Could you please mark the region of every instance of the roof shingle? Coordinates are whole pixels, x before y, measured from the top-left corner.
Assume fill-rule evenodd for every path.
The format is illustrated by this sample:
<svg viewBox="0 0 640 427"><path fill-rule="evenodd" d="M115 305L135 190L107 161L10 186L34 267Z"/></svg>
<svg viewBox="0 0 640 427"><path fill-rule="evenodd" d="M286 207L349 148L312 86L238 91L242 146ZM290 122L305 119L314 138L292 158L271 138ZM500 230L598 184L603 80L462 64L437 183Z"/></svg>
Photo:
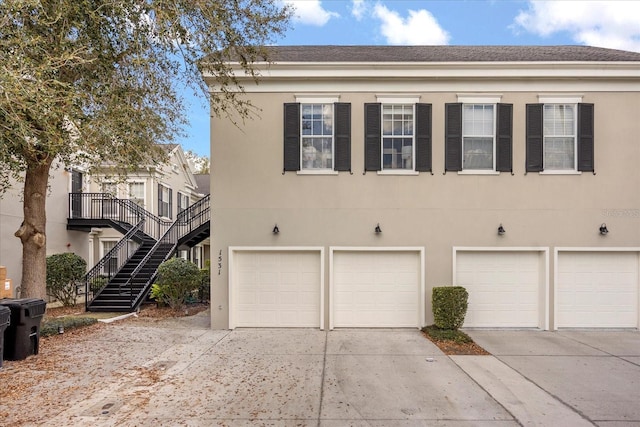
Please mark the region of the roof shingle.
<svg viewBox="0 0 640 427"><path fill-rule="evenodd" d="M552 46L397 46L349 46L327 45L311 45L307 46L270 46L270 60L274 62L559 62L628 61L640 61L640 53L595 47L574 45Z"/></svg>

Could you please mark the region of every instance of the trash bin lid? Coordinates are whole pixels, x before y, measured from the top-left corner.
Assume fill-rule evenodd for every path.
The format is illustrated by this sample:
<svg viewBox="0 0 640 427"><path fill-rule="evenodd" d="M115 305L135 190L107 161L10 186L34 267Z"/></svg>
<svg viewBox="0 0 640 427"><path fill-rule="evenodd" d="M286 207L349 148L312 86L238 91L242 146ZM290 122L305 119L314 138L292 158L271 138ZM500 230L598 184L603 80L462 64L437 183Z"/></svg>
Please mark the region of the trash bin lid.
<svg viewBox="0 0 640 427"><path fill-rule="evenodd" d="M26 317L33 318L43 316L46 310L46 303L44 300L35 298L25 298L21 299L4 299L0 300L0 306L8 307L12 311L23 311Z"/></svg>

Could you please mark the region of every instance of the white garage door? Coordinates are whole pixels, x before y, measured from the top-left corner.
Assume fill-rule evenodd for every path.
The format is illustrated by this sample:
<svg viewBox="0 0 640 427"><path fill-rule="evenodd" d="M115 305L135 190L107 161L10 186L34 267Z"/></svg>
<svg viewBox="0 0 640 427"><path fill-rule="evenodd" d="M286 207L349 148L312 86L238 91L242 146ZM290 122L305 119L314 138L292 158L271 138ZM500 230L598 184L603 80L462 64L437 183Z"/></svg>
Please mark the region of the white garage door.
<svg viewBox="0 0 640 427"><path fill-rule="evenodd" d="M541 258L538 252L520 251L494 252L488 251L472 251L468 252L456 252L456 277L457 285L465 287L469 293L468 308L464 326L469 327L542 327L540 294L541 282Z"/></svg>
<svg viewBox="0 0 640 427"><path fill-rule="evenodd" d="M634 252L558 252L557 290L556 327L638 327L638 290L639 286L638 253Z"/></svg>
<svg viewBox="0 0 640 427"><path fill-rule="evenodd" d="M234 255L231 289L231 309L230 324L232 328L237 327L320 327L321 287L321 252L310 251L236 251Z"/></svg>
<svg viewBox="0 0 640 427"><path fill-rule="evenodd" d="M421 264L419 252L344 251L333 253L333 272L331 318L332 327L420 327Z"/></svg>

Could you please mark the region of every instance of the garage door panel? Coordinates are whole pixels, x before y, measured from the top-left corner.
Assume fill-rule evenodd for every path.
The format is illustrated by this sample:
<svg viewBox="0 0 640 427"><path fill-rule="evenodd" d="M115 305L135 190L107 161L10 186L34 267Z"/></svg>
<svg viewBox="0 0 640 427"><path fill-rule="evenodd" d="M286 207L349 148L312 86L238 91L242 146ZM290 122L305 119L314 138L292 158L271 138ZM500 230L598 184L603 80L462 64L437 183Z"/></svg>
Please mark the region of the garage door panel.
<svg viewBox="0 0 640 427"><path fill-rule="evenodd" d="M556 288L557 304L556 327L638 327L638 294L639 290L638 269L638 254L634 252L586 252L567 252L558 253L558 270Z"/></svg>
<svg viewBox="0 0 640 427"><path fill-rule="evenodd" d="M321 282L321 260L319 251L236 251L234 255L234 274L231 292L233 296L233 327L318 327L320 322Z"/></svg>
<svg viewBox="0 0 640 427"><path fill-rule="evenodd" d="M456 262L456 283L466 288L469 293L468 308L464 326L471 327L537 327L541 325L540 291L542 283L539 252L529 251L485 251L458 251Z"/></svg>
<svg viewBox="0 0 640 427"><path fill-rule="evenodd" d="M418 252L364 251L334 251L333 255L332 294L332 326L338 327L419 327L420 293L420 256Z"/></svg>

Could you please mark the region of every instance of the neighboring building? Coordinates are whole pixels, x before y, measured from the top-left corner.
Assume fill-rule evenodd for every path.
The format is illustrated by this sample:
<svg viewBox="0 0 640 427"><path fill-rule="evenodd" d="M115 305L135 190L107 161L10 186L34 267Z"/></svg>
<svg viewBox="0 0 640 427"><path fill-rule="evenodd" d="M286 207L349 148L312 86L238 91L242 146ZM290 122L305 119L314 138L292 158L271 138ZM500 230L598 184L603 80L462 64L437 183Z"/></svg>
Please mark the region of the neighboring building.
<svg viewBox="0 0 640 427"><path fill-rule="evenodd" d="M209 192L203 193L198 186L195 176L189 166L181 146L177 144L167 144L162 146L167 150L169 156L168 163L142 167L128 174L125 180L119 179L110 179L105 175L93 175L87 191L91 193L108 193L118 198L132 200L149 212L168 222L174 221L179 213L199 200ZM106 253L122 238L122 234L111 228L94 228L90 234L90 243L92 247L89 264L92 265ZM188 250L181 251L180 256L195 262L201 269L204 265L205 253L204 246L209 244L204 242Z"/></svg>
<svg viewBox="0 0 640 427"><path fill-rule="evenodd" d="M77 183L78 179L82 180L82 172L75 170L68 170L59 166L52 168L49 183L49 190L46 201L47 219L47 254L73 252L87 260L90 245L84 232L68 231L66 227L67 218L68 194ZM24 182L16 182L14 186L0 197L0 265L7 267L7 277L12 279L13 295L20 297L20 287L22 276L22 243L14 234L20 226L23 220L23 206L22 199Z"/></svg>
<svg viewBox="0 0 640 427"><path fill-rule="evenodd" d="M321 327L419 327L432 322L431 291L434 286L462 285L470 292L465 326L555 329L565 327L639 328L640 191L640 53L581 46L282 46L271 48L273 64L263 64L259 86L248 76L238 75L248 99L260 113L238 126L225 118L211 118L213 233L211 291L213 328L278 326Z"/></svg>
<svg viewBox="0 0 640 427"><path fill-rule="evenodd" d="M81 198L70 205L69 193L107 193L119 198L132 200L146 210L169 224L175 220L180 212L203 198L208 192L209 182L206 183L206 193L202 193L179 145L175 144L165 145L169 155L169 163L141 168L137 171L131 173L124 179L112 180L96 174L89 176L82 168L52 168L49 190L47 197L47 254L73 252L84 258L90 269L122 238L122 234L112 228L91 228L89 232L70 229L68 222L70 210L82 210ZM7 277L13 280L14 296L20 296L19 291L22 268L22 248L20 240L13 235L22 222L22 182L17 184L0 198L0 265L7 266ZM179 247L179 255L196 263L201 269L210 255L208 238L192 247ZM115 209L114 205L108 205L105 209ZM107 211L100 212L109 215Z"/></svg>

